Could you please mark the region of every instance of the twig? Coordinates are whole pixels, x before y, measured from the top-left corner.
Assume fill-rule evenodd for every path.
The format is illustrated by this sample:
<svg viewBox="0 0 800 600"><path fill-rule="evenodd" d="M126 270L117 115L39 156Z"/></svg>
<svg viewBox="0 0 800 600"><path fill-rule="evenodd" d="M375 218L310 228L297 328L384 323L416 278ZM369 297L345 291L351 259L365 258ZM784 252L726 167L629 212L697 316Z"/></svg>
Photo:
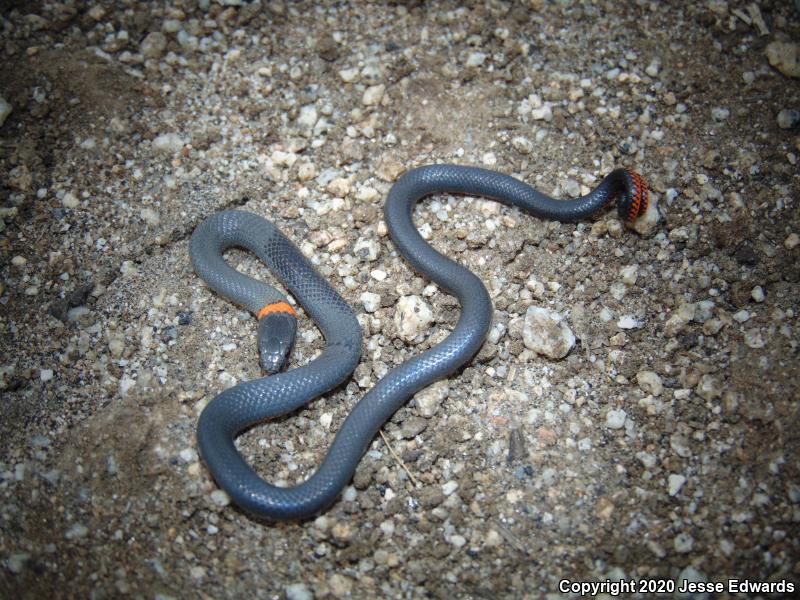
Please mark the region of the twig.
<svg viewBox="0 0 800 600"><path fill-rule="evenodd" d="M411 472L399 456L395 452L389 442L383 431L380 431L380 434L388 449L390 453L398 463L405 471L409 477L414 486L418 486L418 482Z"/></svg>

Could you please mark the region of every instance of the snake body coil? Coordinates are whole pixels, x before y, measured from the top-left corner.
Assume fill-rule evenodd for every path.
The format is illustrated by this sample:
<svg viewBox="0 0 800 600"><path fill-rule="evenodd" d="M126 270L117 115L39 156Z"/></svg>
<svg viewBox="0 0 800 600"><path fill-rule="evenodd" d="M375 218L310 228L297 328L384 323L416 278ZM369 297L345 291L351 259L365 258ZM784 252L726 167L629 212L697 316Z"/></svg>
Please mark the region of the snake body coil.
<svg viewBox="0 0 800 600"><path fill-rule="evenodd" d="M279 370L294 335L294 312L275 288L234 271L221 257L226 248L236 246L251 250L263 260L300 303L322 331L326 344L322 354L304 366L237 385L222 392L203 410L197 427L200 453L217 482L241 508L256 516L273 519L298 519L312 516L332 503L352 477L367 446L385 421L417 391L458 369L478 351L491 325L492 307L488 293L476 275L431 248L414 227L411 210L418 199L441 192L486 197L519 207L537 217L572 222L595 213L616 197L621 218L630 222L647 209L648 187L637 173L620 169L613 171L589 195L570 201L556 201L512 177L478 168L449 165L431 165L408 171L392 187L383 212L394 244L415 268L458 299L462 309L457 325L445 340L387 373L357 404L344 422L318 470L304 482L292 488L276 487L264 481L240 456L233 441L241 431L260 421L290 412L341 383L354 369L360 357L361 330L351 309L301 254L270 222L249 212L229 211L215 214L201 223L192 236L190 254L197 273L216 291L262 317L258 343L265 369L271 372Z"/></svg>

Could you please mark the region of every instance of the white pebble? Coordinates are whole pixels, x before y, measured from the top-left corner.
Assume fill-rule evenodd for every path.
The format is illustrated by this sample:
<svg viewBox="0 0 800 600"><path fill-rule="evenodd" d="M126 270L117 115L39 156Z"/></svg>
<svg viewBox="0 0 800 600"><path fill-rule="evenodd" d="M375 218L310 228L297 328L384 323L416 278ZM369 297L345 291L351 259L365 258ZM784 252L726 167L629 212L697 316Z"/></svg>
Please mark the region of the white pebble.
<svg viewBox="0 0 800 600"><path fill-rule="evenodd" d="M287 586L284 590L286 600L314 600L314 595L304 583L298 583Z"/></svg>
<svg viewBox="0 0 800 600"><path fill-rule="evenodd" d="M644 370L637 373L637 382L642 390L654 396L658 396L662 393L663 389L662 381L659 375L652 371Z"/></svg>
<svg viewBox="0 0 800 600"><path fill-rule="evenodd" d="M636 329L641 327L642 323L632 315L624 315L620 317L617 323L617 327L624 330Z"/></svg>
<svg viewBox="0 0 800 600"><path fill-rule="evenodd" d="M64 194L61 202L64 207L69 208L77 208L79 205L79 199L75 195L70 192Z"/></svg>
<svg viewBox="0 0 800 600"><path fill-rule="evenodd" d="M451 480L442 485L442 491L445 496L449 496L453 494L457 490L459 486L458 482L454 481L455 480Z"/></svg>
<svg viewBox="0 0 800 600"><path fill-rule="evenodd" d="M230 504L231 500L227 493L221 489L217 489L212 491L210 495L212 502L220 507L224 507Z"/></svg>
<svg viewBox="0 0 800 600"><path fill-rule="evenodd" d="M605 423L608 428L615 429L619 429L623 427L627 418L627 413L622 409L612 409L607 412L606 417L606 421Z"/></svg>
<svg viewBox="0 0 800 600"><path fill-rule="evenodd" d="M367 106L377 105L382 101L385 91L385 85L379 84L380 85L369 86L364 92L362 98L362 103Z"/></svg>
<svg viewBox="0 0 800 600"><path fill-rule="evenodd" d="M468 57L465 63L467 67L476 67L480 66L484 63L486 59L486 54L479 52L472 52Z"/></svg>
<svg viewBox="0 0 800 600"><path fill-rule="evenodd" d="M760 303L765 300L765 296L762 286L757 286L752 289L751 293L751 297L755 302Z"/></svg>
<svg viewBox="0 0 800 600"><path fill-rule="evenodd" d="M800 243L800 236L796 233L792 232L784 241L784 248L791 250L797 247Z"/></svg>
<svg viewBox="0 0 800 600"><path fill-rule="evenodd" d="M51 369L41 369L40 372L40 379L42 382L46 382L52 380L54 375L54 371Z"/></svg>
<svg viewBox="0 0 800 600"><path fill-rule="evenodd" d="M17 266L15 267L20 267L24 266L27 262L27 259L22 256L18 255L13 257L11 261L12 265Z"/></svg>
<svg viewBox="0 0 800 600"><path fill-rule="evenodd" d="M157 136L152 143L152 149L156 152L162 154L173 154L178 152L185 146L185 141L177 133L167 133Z"/></svg>
<svg viewBox="0 0 800 600"><path fill-rule="evenodd" d="M312 105L304 105L301 109L297 119L297 124L305 130L312 129L318 120L318 114L316 108Z"/></svg>
<svg viewBox="0 0 800 600"><path fill-rule="evenodd" d="M417 412L424 417L432 417L437 413L444 400L448 397L450 389L448 380L442 380L431 385L417 393L414 398L416 404Z"/></svg>
<svg viewBox="0 0 800 600"><path fill-rule="evenodd" d="M361 294L360 299L367 313L373 313L380 308L381 301L381 297L379 294L370 292L365 292Z"/></svg>
<svg viewBox="0 0 800 600"><path fill-rule="evenodd" d="M680 490L686 482L686 478L682 475L678 474L670 474L668 478L668 491L669 495L673 497L678 494Z"/></svg>
<svg viewBox="0 0 800 600"><path fill-rule="evenodd" d="M12 107L10 103L9 103L0 95L0 126L2 126L12 111Z"/></svg>
<svg viewBox="0 0 800 600"><path fill-rule="evenodd" d="M574 334L562 316L558 313L542 307L530 306L526 312L523 329L523 342L528 349L552 359L560 359L566 357L575 344L576 339Z"/></svg>
<svg viewBox="0 0 800 600"><path fill-rule="evenodd" d="M413 341L427 330L434 320L433 313L430 307L421 297L414 295L400 297L397 303L394 320L396 330L399 337L404 340L409 342Z"/></svg>

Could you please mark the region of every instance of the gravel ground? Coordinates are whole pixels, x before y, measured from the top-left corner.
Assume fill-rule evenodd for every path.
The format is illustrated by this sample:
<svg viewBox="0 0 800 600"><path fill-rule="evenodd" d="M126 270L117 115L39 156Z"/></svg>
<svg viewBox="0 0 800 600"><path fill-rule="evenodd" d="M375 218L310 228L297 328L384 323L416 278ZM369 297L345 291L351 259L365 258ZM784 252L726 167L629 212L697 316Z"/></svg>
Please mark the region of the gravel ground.
<svg viewBox="0 0 800 600"><path fill-rule="evenodd" d="M776 0L685 3L588 1L363 4L214 1L2 2L0 85L0 328L0 597L358 597L578 597L559 589L559 581L771 582L800 584L800 489L797 424L800 231L798 161L800 152L799 13L794 3ZM376 438L341 500L314 521L278 525L253 521L230 504L198 459L194 434L198 413L222 388L259 376L253 318L208 290L192 273L187 239L200 219L222 208L242 207L269 217L307 253L358 313L365 334L363 359L349 384L285 418L254 428L239 439L242 453L268 479L293 484L312 472L349 409L384 373L445 336L457 318L456 301L421 278L397 255L381 220L381 205L392 182L405 168L439 161L485 166L518 176L559 198L585 193L616 165L637 169L653 187L653 210L630 229L610 210L592 222L566 225L544 222L485 200L440 196L419 206L416 221L434 245L480 275L495 301L494 326L479 356L450 379L423 392L395 415ZM293 364L304 363L323 347L314 325L302 317ZM245 252L231 251L228 259L244 272L268 279L264 266ZM408 322L407 306L418 306L421 322ZM549 335L535 339L544 318Z"/></svg>

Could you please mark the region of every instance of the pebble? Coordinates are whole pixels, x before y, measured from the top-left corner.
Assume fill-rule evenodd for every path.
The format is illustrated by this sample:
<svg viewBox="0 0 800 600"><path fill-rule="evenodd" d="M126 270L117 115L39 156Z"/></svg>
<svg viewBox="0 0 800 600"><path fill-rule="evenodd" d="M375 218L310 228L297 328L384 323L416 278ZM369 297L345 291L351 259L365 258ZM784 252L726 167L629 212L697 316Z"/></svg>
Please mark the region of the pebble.
<svg viewBox="0 0 800 600"><path fill-rule="evenodd" d="M14 256L11 260L11 264L14 266L18 267L22 267L27 263L27 259L23 256L17 255L18 256Z"/></svg>
<svg viewBox="0 0 800 600"><path fill-rule="evenodd" d="M709 374L704 374L700 379L694 391L702 398L708 401L713 400L721 396L721 390L716 378Z"/></svg>
<svg viewBox="0 0 800 600"><path fill-rule="evenodd" d="M680 532L674 539L674 547L677 553L687 553L691 551L694 545L694 540L692 536L684 532Z"/></svg>
<svg viewBox="0 0 800 600"><path fill-rule="evenodd" d="M783 244L786 249L791 250L797 247L800 243L800 237L797 233L791 232L784 241Z"/></svg>
<svg viewBox="0 0 800 600"><path fill-rule="evenodd" d="M678 474L670 474L668 477L668 491L669 495L673 497L678 494L681 489L685 483L687 478L682 475Z"/></svg>
<svg viewBox="0 0 800 600"><path fill-rule="evenodd" d="M361 259L371 262L377 260L379 255L380 247L379 243L375 240L367 238L359 238L356 242L353 248L353 253Z"/></svg>
<svg viewBox="0 0 800 600"><path fill-rule="evenodd" d="M793 42L786 42L774 41L767 45L765 50L769 63L785 75L791 77L800 78L800 45Z"/></svg>
<svg viewBox="0 0 800 600"><path fill-rule="evenodd" d="M790 129L800 124L800 111L793 109L782 109L777 116L777 122L779 127L783 129Z"/></svg>
<svg viewBox="0 0 800 600"><path fill-rule="evenodd" d="M179 456L184 462L189 463L194 462L198 460L198 454L194 448L184 448L179 452Z"/></svg>
<svg viewBox="0 0 800 600"><path fill-rule="evenodd" d="M433 323L434 319L433 312L425 300L418 296L414 295L400 297L397 303L394 320L396 330L399 337L405 341L409 342L414 341L417 337L426 332L429 326Z"/></svg>
<svg viewBox="0 0 800 600"><path fill-rule="evenodd" d="M62 198L61 202L64 207L72 209L79 207L79 199L75 195L70 192L66 192Z"/></svg>
<svg viewBox="0 0 800 600"><path fill-rule="evenodd" d="M159 225L160 221L160 216L159 212L151 208L147 207L141 210L140 215L144 222L151 226L155 226Z"/></svg>
<svg viewBox="0 0 800 600"><path fill-rule="evenodd" d="M694 303L683 303L674 311L664 325L665 334L670 337L674 337L678 333L691 321L694 319L696 307Z"/></svg>
<svg viewBox="0 0 800 600"><path fill-rule="evenodd" d="M353 83L357 81L361 71L357 68L346 68L348 69L343 69L338 72L340 77L344 83Z"/></svg>
<svg viewBox="0 0 800 600"><path fill-rule="evenodd" d="M431 385L417 393L414 398L416 404L417 412L424 417L429 418L435 415L444 401L449 396L450 385L448 380L442 380Z"/></svg>
<svg viewBox="0 0 800 600"><path fill-rule="evenodd" d="M629 286L633 286L636 282L638 277L638 265L630 265L624 267L620 270L620 274L622 282Z"/></svg>
<svg viewBox="0 0 800 600"><path fill-rule="evenodd" d="M217 489L211 492L210 497L213 503L218 506L223 507L230 505L231 500L229 496L225 491L220 489Z"/></svg>
<svg viewBox="0 0 800 600"><path fill-rule="evenodd" d="M560 359L566 357L575 344L576 340L574 333L560 314L543 307L529 306L526 312L523 328L523 342L528 349L552 359Z"/></svg>
<svg viewBox="0 0 800 600"><path fill-rule="evenodd" d="M69 540L84 538L88 535L89 529L84 525L80 523L75 523L65 534L65 538Z"/></svg>
<svg viewBox="0 0 800 600"><path fill-rule="evenodd" d="M54 373L52 369L41 369L40 372L40 379L42 382L46 382L52 380L54 375Z"/></svg>
<svg viewBox="0 0 800 600"><path fill-rule="evenodd" d="M379 294L370 292L365 292L361 294L360 299L367 313L373 313L379 309L381 305L381 297Z"/></svg>
<svg viewBox="0 0 800 600"><path fill-rule="evenodd" d="M4 124L7 118L11 113L13 109L10 103L0 96L0 128Z"/></svg>
<svg viewBox="0 0 800 600"><path fill-rule="evenodd" d="M479 52L472 52L468 57L466 61L466 67L471 68L482 66L486 59L486 54Z"/></svg>
<svg viewBox="0 0 800 600"><path fill-rule="evenodd" d="M445 496L449 496L453 494L457 490L459 486L458 481L451 480L442 485L442 491Z"/></svg>
<svg viewBox="0 0 800 600"><path fill-rule="evenodd" d="M553 117L552 108L548 103L538 108L531 109L531 117L535 120L542 120L548 122L552 121Z"/></svg>
<svg viewBox="0 0 800 600"><path fill-rule="evenodd" d="M314 600L314 595L304 583L298 583L287 586L284 590L286 600Z"/></svg>
<svg viewBox="0 0 800 600"><path fill-rule="evenodd" d="M174 154L182 150L186 143L182 137L175 133L164 133L155 138L152 143L152 148L156 153L163 154Z"/></svg>
<svg viewBox="0 0 800 600"><path fill-rule="evenodd" d="M620 317L617 323L617 327L624 330L628 330L640 328L642 326L642 322L632 315L624 315Z"/></svg>
<svg viewBox="0 0 800 600"><path fill-rule="evenodd" d="M660 396L663 390L662 380L658 374L652 371L646 370L638 372L636 377L638 385L640 386L642 390L654 396Z"/></svg>
<svg viewBox="0 0 800 600"><path fill-rule="evenodd" d="M297 119L297 123L303 130L311 130L318 121L318 113L314 105L306 105L301 108Z"/></svg>
<svg viewBox="0 0 800 600"><path fill-rule="evenodd" d="M5 562L5 565L11 573L17 574L21 573L26 563L30 557L30 555L26 553L14 553L16 554L11 554Z"/></svg>
<svg viewBox="0 0 800 600"><path fill-rule="evenodd" d="M151 32L143 39L140 45L140 52L145 59L158 59L162 57L166 49L167 43L167 38L162 32Z"/></svg>
<svg viewBox="0 0 800 600"><path fill-rule="evenodd" d="M520 153L526 155L530 154L533 150L534 146L532 142L528 138L521 136L516 136L511 140L512 147Z"/></svg>
<svg viewBox="0 0 800 600"><path fill-rule="evenodd" d="M605 423L607 428L614 429L619 429L623 427L626 421L627 417L627 413L622 409L610 409L606 414L606 418Z"/></svg>
<svg viewBox="0 0 800 600"><path fill-rule="evenodd" d="M367 106L371 106L379 104L383 99L385 91L385 85L379 84L367 88L364 92L362 98L362 103Z"/></svg>
<svg viewBox="0 0 800 600"><path fill-rule="evenodd" d="M762 303L765 299L765 294L761 286L755 286L751 291L751 298L757 303Z"/></svg>
<svg viewBox="0 0 800 600"><path fill-rule="evenodd" d="M727 120L730 115L730 109L723 107L716 107L712 109L712 117L714 120L719 122Z"/></svg>

